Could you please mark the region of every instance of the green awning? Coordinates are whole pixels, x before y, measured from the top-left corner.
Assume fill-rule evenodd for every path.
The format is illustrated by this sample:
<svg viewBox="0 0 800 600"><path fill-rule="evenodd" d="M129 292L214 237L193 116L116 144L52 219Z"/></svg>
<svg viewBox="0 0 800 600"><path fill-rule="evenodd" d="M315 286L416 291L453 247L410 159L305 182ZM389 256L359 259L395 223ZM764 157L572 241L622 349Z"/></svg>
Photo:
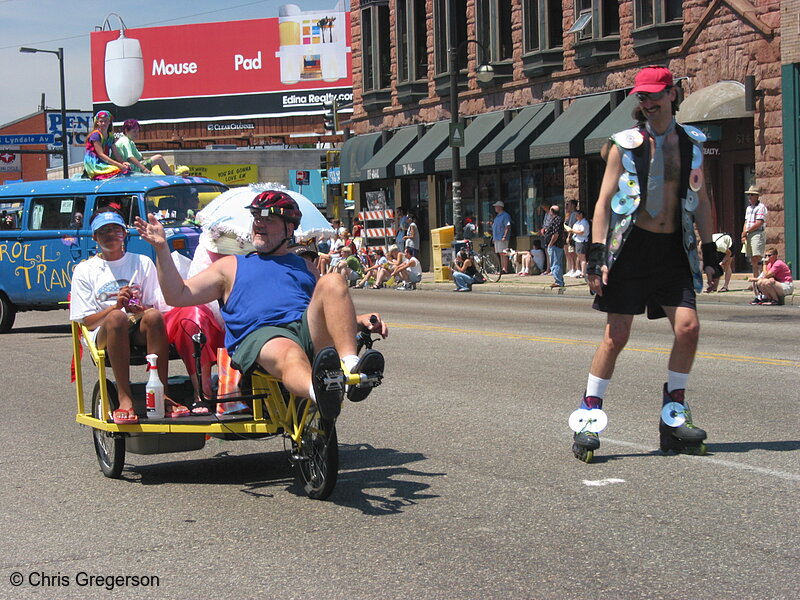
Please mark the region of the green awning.
<svg viewBox="0 0 800 600"><path fill-rule="evenodd" d="M610 112L610 97L608 93L589 96L577 97L570 105L530 146L530 159L535 160L574 157L583 156L584 152L583 141L587 134L595 129Z"/></svg>
<svg viewBox="0 0 800 600"><path fill-rule="evenodd" d="M377 152L381 147L382 143L381 138L381 133L371 133L355 136L345 141L342 146L340 154L340 177L342 183L360 182L366 180L365 173L363 167Z"/></svg>
<svg viewBox="0 0 800 600"><path fill-rule="evenodd" d="M745 88L742 83L735 81L721 81L696 91L689 95L681 104L676 119L681 123L697 123L709 121L752 117L754 112L745 110Z"/></svg>
<svg viewBox="0 0 800 600"><path fill-rule="evenodd" d="M633 111L638 105L638 100L635 95L629 95L584 139L584 150L585 154L596 154L600 152L601 148L612 134L634 127L636 125L636 121L632 115Z"/></svg>
<svg viewBox="0 0 800 600"><path fill-rule="evenodd" d="M395 164L395 176L405 176L429 174L434 173L435 159L448 144L449 136L449 121L441 121L434 124L419 141L415 143L401 159Z"/></svg>
<svg viewBox="0 0 800 600"><path fill-rule="evenodd" d="M520 111L510 123L481 150L479 157L479 167L526 162L529 160L529 146L552 122L554 118L554 103L546 102L527 107Z"/></svg>
<svg viewBox="0 0 800 600"><path fill-rule="evenodd" d="M362 168L366 180L389 179L395 177L395 164L417 140L417 126L411 126L402 128L396 131L393 136Z"/></svg>
<svg viewBox="0 0 800 600"><path fill-rule="evenodd" d="M460 169L475 168L479 167L479 153L503 128L504 116L502 112L496 112L478 115L464 130L464 147L460 149ZM435 171L440 172L448 172L452 170L452 149L448 144L435 160Z"/></svg>

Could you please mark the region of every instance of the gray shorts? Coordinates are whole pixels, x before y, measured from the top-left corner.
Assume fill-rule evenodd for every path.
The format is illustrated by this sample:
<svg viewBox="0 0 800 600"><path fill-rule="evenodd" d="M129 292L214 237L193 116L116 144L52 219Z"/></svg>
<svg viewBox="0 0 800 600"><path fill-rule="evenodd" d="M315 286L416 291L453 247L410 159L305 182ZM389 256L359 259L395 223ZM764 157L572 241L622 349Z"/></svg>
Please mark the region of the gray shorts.
<svg viewBox="0 0 800 600"><path fill-rule="evenodd" d="M765 252L765 234L763 230L749 233L747 236L746 241L743 245L743 251L748 259L754 256L763 256Z"/></svg>
<svg viewBox="0 0 800 600"><path fill-rule="evenodd" d="M291 340L303 349L311 362L314 358L315 352L307 320L307 310L300 320L276 326L264 326L248 334L235 350L231 358L231 362L234 367L244 373L251 371L256 365L259 354L264 345L273 338L282 337Z"/></svg>

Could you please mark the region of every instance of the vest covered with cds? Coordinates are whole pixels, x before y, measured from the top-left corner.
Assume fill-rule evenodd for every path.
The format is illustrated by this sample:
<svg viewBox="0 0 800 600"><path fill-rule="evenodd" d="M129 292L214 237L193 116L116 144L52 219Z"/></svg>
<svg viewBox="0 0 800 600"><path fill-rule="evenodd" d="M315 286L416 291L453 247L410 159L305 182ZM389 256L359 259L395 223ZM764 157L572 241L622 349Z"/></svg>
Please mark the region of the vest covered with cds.
<svg viewBox="0 0 800 600"><path fill-rule="evenodd" d="M640 204L647 199L647 186L641 186L639 182L648 182L651 153L650 134L643 125L614 134L610 139L621 150L623 170L619 180L619 189L611 201L611 214L606 244L608 249L606 263L610 271L617 259L636 221ZM699 202L698 192L704 184L703 169L703 143L706 139L705 133L691 126L676 124L675 131L679 138L680 175L678 188L683 247L687 255L696 292L702 292L703 282L694 229L695 215Z"/></svg>

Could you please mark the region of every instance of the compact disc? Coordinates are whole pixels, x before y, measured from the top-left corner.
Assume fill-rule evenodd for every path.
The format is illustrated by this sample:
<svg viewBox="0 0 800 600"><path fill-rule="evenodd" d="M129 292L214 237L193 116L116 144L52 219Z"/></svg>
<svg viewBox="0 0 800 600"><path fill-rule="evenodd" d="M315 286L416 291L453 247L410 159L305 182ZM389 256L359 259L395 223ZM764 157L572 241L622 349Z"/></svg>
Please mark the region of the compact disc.
<svg viewBox="0 0 800 600"><path fill-rule="evenodd" d="M684 130L694 141L702 143L707 140L707 135L697 128L690 125L682 125Z"/></svg>
<svg viewBox="0 0 800 600"><path fill-rule="evenodd" d="M700 266L699 255L694 247L688 250L687 255L688 260L691 268L693 272L697 272L700 270Z"/></svg>
<svg viewBox="0 0 800 600"><path fill-rule="evenodd" d="M612 252L616 252L620 248L622 235L613 234L610 242L609 247Z"/></svg>
<svg viewBox="0 0 800 600"><path fill-rule="evenodd" d="M684 200L684 209L689 212L694 213L697 208L699 203L699 199L698 195L696 191L689 189L687 192L686 196Z"/></svg>
<svg viewBox="0 0 800 600"><path fill-rule="evenodd" d="M632 152L625 150L622 154L622 163L623 167L627 172L631 173L635 173L636 169L633 154Z"/></svg>
<svg viewBox="0 0 800 600"><path fill-rule="evenodd" d="M614 232L624 233L628 228L632 222L632 218L630 215L626 215L619 220L614 226Z"/></svg>
<svg viewBox="0 0 800 600"><path fill-rule="evenodd" d="M693 229L685 230L683 238L684 246L687 250L689 250L696 247L696 240Z"/></svg>
<svg viewBox="0 0 800 600"><path fill-rule="evenodd" d="M621 191L620 191L611 199L611 208L614 213L622 215L628 215L634 212L638 208L640 201L638 194L634 196L628 195Z"/></svg>
<svg viewBox="0 0 800 600"><path fill-rule="evenodd" d="M702 165L703 159L703 151L701 146L697 145L693 145L693 150L691 166L692 169L697 169Z"/></svg>
<svg viewBox="0 0 800 600"><path fill-rule="evenodd" d="M686 412L687 408L682 404L674 402L670 402L663 406L661 416L662 421L669 427L678 427L686 422Z"/></svg>
<svg viewBox="0 0 800 600"><path fill-rule="evenodd" d="M633 196L638 196L640 193L639 181L635 174L624 172L619 179L619 189L623 194Z"/></svg>
<svg viewBox="0 0 800 600"><path fill-rule="evenodd" d="M682 215L683 227L684 231L687 231L693 229L694 225L692 216L689 214L684 212Z"/></svg>
<svg viewBox="0 0 800 600"><path fill-rule="evenodd" d="M618 145L625 149L632 149L640 146L644 140L642 133L637 129L629 129L614 134L612 138Z"/></svg>
<svg viewBox="0 0 800 600"><path fill-rule="evenodd" d="M691 171L689 181L689 185L690 189L696 192L700 190L703 185L704 179L702 168L698 168Z"/></svg>
<svg viewBox="0 0 800 600"><path fill-rule="evenodd" d="M601 409L577 409L569 416L569 426L574 432L579 433L585 431L596 433L600 433L607 426L608 418L605 412Z"/></svg>

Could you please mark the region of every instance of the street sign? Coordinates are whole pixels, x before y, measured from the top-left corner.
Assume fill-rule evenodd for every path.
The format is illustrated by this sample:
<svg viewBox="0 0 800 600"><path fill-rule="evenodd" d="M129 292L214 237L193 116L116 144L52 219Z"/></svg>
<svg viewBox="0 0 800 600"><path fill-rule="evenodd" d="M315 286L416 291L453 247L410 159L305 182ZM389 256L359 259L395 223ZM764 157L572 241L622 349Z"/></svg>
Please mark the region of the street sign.
<svg viewBox="0 0 800 600"><path fill-rule="evenodd" d="M459 122L457 123L450 123L449 131L450 135L450 147L464 147L464 143L465 127L463 122Z"/></svg>
<svg viewBox="0 0 800 600"><path fill-rule="evenodd" d="M309 185L310 179L310 172L307 170L297 170L296 173L296 185L301 186L305 185Z"/></svg>
<svg viewBox="0 0 800 600"><path fill-rule="evenodd" d="M47 144L55 144L55 134L15 134L13 135L0 135L0 146L18 145Z"/></svg>

